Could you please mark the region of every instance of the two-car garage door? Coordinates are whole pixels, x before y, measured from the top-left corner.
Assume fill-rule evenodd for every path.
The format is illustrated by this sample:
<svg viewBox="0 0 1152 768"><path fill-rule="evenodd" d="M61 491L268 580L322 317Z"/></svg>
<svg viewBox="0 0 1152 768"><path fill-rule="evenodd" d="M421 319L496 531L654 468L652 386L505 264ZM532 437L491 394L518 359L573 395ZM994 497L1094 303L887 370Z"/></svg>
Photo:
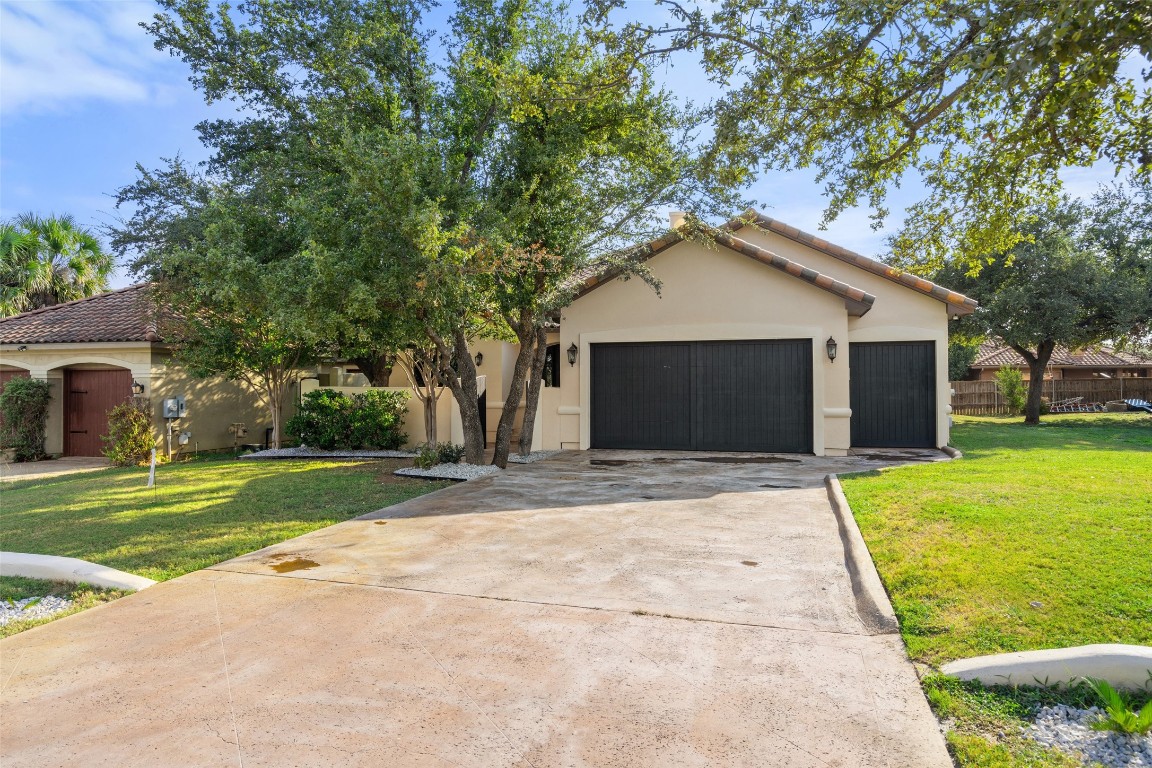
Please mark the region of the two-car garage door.
<svg viewBox="0 0 1152 768"><path fill-rule="evenodd" d="M787 452L812 452L812 343L810 339L595 344L591 345L591 444L593 448Z"/></svg>

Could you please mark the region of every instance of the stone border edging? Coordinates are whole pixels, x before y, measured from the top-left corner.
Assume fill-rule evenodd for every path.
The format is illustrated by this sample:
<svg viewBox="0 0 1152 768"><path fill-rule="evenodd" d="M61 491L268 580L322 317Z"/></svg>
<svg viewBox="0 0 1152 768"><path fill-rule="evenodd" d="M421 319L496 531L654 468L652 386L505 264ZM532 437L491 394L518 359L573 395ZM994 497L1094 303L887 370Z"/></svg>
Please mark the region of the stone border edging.
<svg viewBox="0 0 1152 768"><path fill-rule="evenodd" d="M138 591L158 583L153 580L75 558L11 552L0 552L0 575L89 584L97 587Z"/></svg>
<svg viewBox="0 0 1152 768"><path fill-rule="evenodd" d="M1118 688L1143 689L1152 684L1152 647L1120 644L1095 644L1065 648L997 654L953 661L943 665L939 670L944 674L964 680L977 680L985 685L1059 685L1084 677L1103 678Z"/></svg>
<svg viewBox="0 0 1152 768"><path fill-rule="evenodd" d="M899 626L893 608L846 499L836 474L828 474L825 479L829 500L836 517L845 555L845 563L850 577L858 615L864 627L874 634L898 634Z"/></svg>

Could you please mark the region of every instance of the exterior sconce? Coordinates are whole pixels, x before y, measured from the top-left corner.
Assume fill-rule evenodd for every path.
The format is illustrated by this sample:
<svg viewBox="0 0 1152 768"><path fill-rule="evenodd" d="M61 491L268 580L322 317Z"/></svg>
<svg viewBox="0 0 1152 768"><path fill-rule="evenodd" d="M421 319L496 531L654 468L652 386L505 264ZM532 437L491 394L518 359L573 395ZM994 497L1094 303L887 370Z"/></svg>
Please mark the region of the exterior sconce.
<svg viewBox="0 0 1152 768"><path fill-rule="evenodd" d="M570 366L574 366L577 358L578 352L578 346L573 342L567 350L567 358Z"/></svg>
<svg viewBox="0 0 1152 768"><path fill-rule="evenodd" d="M131 386L131 391L133 395L138 397L143 395L145 391L144 385L133 379Z"/></svg>
<svg viewBox="0 0 1152 768"><path fill-rule="evenodd" d="M834 362L837 356L838 350L838 345L835 339L830 336L826 342L826 351L828 358L831 362Z"/></svg>
<svg viewBox="0 0 1152 768"><path fill-rule="evenodd" d="M476 367L481 367L484 357L483 352L477 352L475 356L475 363Z"/></svg>

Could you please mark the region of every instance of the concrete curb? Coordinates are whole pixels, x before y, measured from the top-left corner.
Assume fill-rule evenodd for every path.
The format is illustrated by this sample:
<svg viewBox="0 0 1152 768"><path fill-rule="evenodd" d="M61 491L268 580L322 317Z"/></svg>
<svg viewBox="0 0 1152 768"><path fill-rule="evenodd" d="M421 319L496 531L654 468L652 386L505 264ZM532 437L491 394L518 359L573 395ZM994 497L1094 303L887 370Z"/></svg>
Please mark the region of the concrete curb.
<svg viewBox="0 0 1152 768"><path fill-rule="evenodd" d="M158 583L150 579L74 558L10 552L0 552L0 576L15 576L48 580L90 584L97 587L138 591Z"/></svg>
<svg viewBox="0 0 1152 768"><path fill-rule="evenodd" d="M1059 685L1085 677L1102 678L1117 687L1133 689L1145 689L1152 681L1152 647L1120 644L1096 644L1066 648L998 654L954 661L942 666L941 673L964 680L977 680L986 685Z"/></svg>
<svg viewBox="0 0 1152 768"><path fill-rule="evenodd" d="M863 625L874 634L898 634L899 626L892 606L858 526L855 521L836 474L830 474L824 477L830 503L836 516L845 555L845 562L851 581L858 615Z"/></svg>
<svg viewBox="0 0 1152 768"><path fill-rule="evenodd" d="M945 446L941 447L941 451L948 455L952 459L959 459L963 458L963 453L956 449L950 446Z"/></svg>

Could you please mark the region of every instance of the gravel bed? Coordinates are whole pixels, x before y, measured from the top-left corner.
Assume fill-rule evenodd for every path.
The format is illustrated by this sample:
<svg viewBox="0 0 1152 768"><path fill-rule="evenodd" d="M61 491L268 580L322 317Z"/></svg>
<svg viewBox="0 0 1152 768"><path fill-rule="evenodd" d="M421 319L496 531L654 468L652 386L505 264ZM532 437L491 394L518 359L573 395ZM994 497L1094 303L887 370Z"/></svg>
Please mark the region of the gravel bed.
<svg viewBox="0 0 1152 768"><path fill-rule="evenodd" d="M1042 744L1083 760L1085 765L1099 763L1109 768L1141 768L1152 767L1152 736L1140 736L1120 733L1113 731L1092 729L1091 724L1101 719L1102 710L1096 707L1085 710L1063 705L1042 708L1036 713L1035 724L1024 730L1028 737Z"/></svg>
<svg viewBox="0 0 1152 768"><path fill-rule="evenodd" d="M345 459L374 458L412 458L417 455L413 452L394 450L328 450L316 449L302 446L289 448L269 449L241 456L242 459L328 459L332 458Z"/></svg>
<svg viewBox="0 0 1152 768"><path fill-rule="evenodd" d="M73 604L71 600L55 596L46 596L41 598L31 597L13 601L16 607L6 601L0 602L0 627L16 620L40 618L47 617L70 608ZM26 608L29 604L36 603Z"/></svg>
<svg viewBox="0 0 1152 768"><path fill-rule="evenodd" d="M401 476L431 479L467 480L475 479L497 473L501 471L498 467L490 465L475 465L463 463L455 464L440 464L428 469L412 467L395 470L394 474Z"/></svg>
<svg viewBox="0 0 1152 768"><path fill-rule="evenodd" d="M525 456L515 453L511 454L508 458L508 463L521 464L528 464L548 458L562 452L558 450L545 450L540 451L534 451Z"/></svg>

